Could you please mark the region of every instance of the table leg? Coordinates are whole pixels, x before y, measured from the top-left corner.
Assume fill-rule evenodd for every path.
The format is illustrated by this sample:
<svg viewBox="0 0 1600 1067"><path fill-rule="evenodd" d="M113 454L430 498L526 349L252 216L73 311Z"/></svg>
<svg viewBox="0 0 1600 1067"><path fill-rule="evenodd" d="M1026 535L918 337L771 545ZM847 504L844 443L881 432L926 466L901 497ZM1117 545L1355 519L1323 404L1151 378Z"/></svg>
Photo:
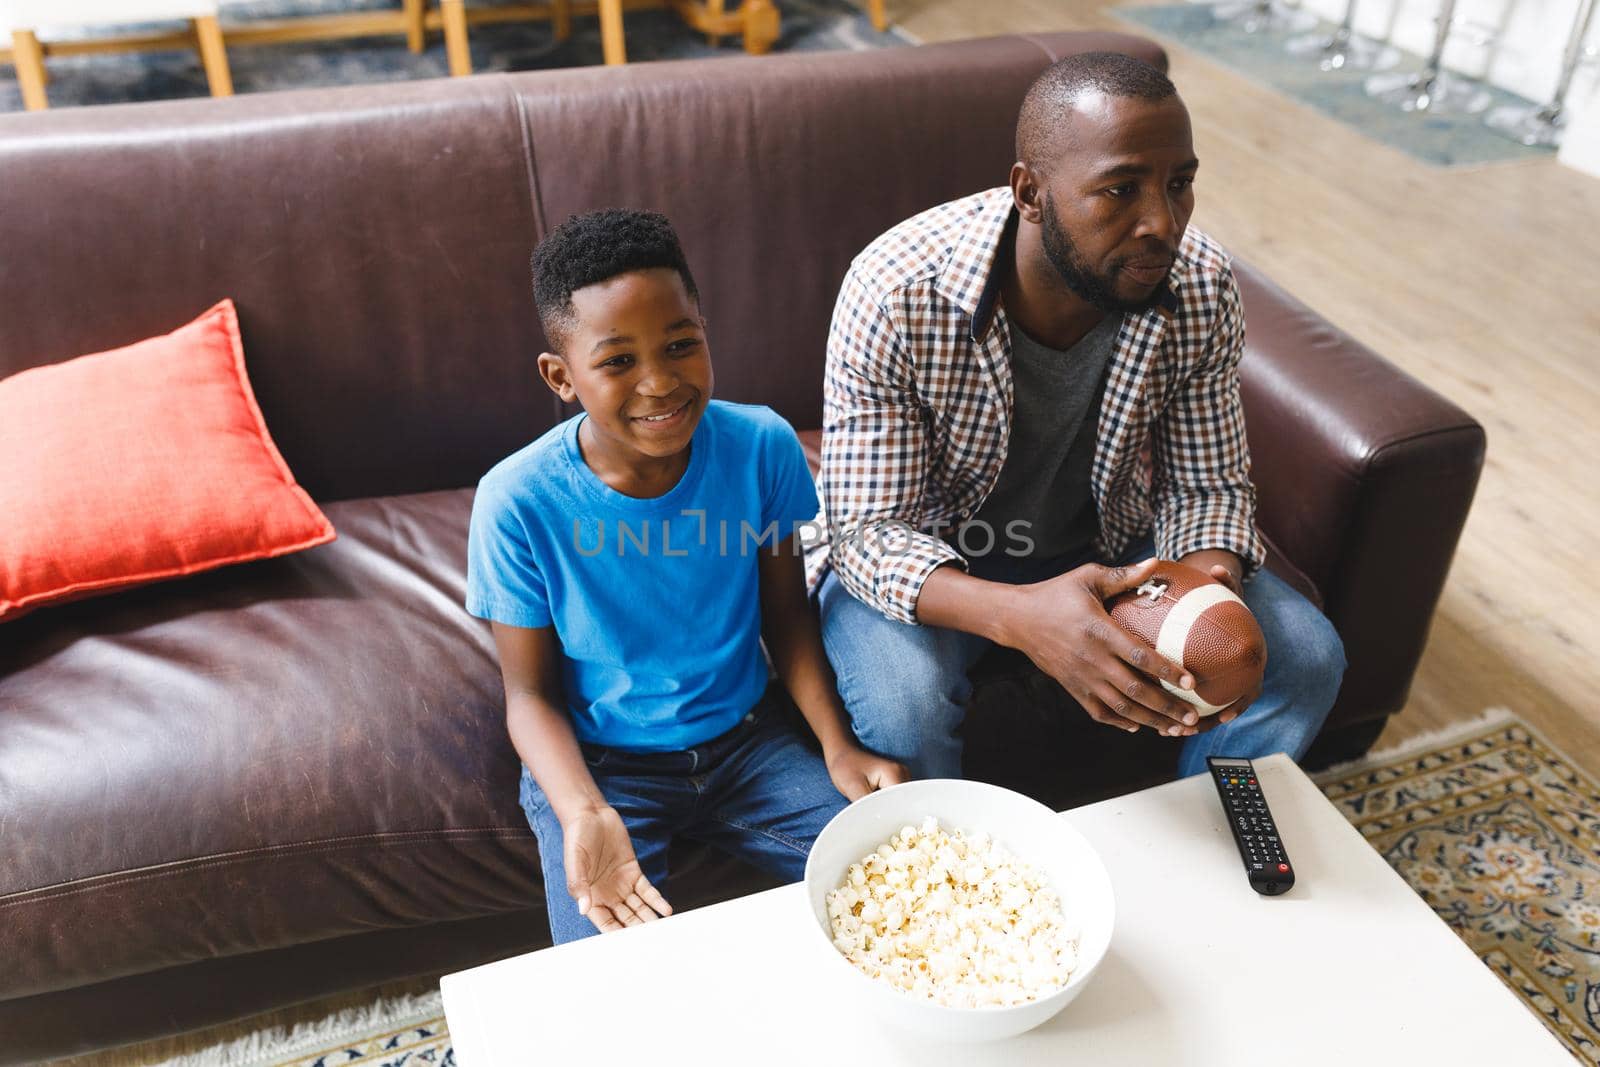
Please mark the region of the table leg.
<svg viewBox="0 0 1600 1067"><path fill-rule="evenodd" d="M772 0L745 0L742 9L744 20L744 46L747 53L754 55L766 54L780 34L780 14Z"/></svg>
<svg viewBox="0 0 1600 1067"><path fill-rule="evenodd" d="M472 65L468 43L465 13L463 0L441 0L441 12L443 19L449 70L451 76L465 76L472 74Z"/></svg>
<svg viewBox="0 0 1600 1067"><path fill-rule="evenodd" d="M626 54L624 33L622 0L600 0L599 7L604 62L608 65L626 64Z"/></svg>
<svg viewBox="0 0 1600 1067"><path fill-rule="evenodd" d="M425 27L424 23L426 0L403 0L403 6L406 29L408 49L413 53L421 53L425 48Z"/></svg>
<svg viewBox="0 0 1600 1067"><path fill-rule="evenodd" d="M46 92L42 48L33 30L13 30L13 59L25 108L29 110L45 110L48 106Z"/></svg>
<svg viewBox="0 0 1600 1067"><path fill-rule="evenodd" d="M719 19L725 14L725 0L706 0L705 8L708 16L715 19ZM715 33L707 33L707 41L709 46L715 48L720 46L722 35Z"/></svg>
<svg viewBox="0 0 1600 1067"><path fill-rule="evenodd" d="M570 38L572 26L571 0L553 0L553 15L552 26L555 39L559 41L564 41Z"/></svg>
<svg viewBox="0 0 1600 1067"><path fill-rule="evenodd" d="M228 97L234 94L232 80L223 37L216 16L199 16L192 21L211 94L215 97Z"/></svg>
<svg viewBox="0 0 1600 1067"><path fill-rule="evenodd" d="M875 30L881 33L887 30L888 24L885 7L885 0L869 0L869 11L872 24Z"/></svg>

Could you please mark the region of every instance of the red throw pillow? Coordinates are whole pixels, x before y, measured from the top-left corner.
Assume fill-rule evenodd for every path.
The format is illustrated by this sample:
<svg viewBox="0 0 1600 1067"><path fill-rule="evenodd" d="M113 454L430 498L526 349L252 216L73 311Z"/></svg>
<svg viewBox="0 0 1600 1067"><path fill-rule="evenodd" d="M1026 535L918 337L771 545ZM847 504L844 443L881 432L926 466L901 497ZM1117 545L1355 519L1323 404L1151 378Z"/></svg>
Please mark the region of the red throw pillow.
<svg viewBox="0 0 1600 1067"><path fill-rule="evenodd" d="M295 480L269 435L248 381L234 304L227 299L170 334L118 349L28 370L0 382L0 622L40 606L246 561L282 555L334 540L333 527Z"/></svg>

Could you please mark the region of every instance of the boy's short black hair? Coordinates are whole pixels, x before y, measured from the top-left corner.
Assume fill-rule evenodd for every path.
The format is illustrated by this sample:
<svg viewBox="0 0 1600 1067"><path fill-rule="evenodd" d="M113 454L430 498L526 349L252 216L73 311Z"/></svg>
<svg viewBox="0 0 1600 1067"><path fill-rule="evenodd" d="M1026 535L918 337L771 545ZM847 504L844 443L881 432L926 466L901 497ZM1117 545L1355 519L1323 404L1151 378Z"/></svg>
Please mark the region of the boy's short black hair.
<svg viewBox="0 0 1600 1067"><path fill-rule="evenodd" d="M665 268L677 271L689 295L698 303L699 294L677 236L667 218L659 213L622 209L606 209L572 216L542 239L532 255L534 297L544 331L551 344L559 353L573 322L572 292L634 270Z"/></svg>

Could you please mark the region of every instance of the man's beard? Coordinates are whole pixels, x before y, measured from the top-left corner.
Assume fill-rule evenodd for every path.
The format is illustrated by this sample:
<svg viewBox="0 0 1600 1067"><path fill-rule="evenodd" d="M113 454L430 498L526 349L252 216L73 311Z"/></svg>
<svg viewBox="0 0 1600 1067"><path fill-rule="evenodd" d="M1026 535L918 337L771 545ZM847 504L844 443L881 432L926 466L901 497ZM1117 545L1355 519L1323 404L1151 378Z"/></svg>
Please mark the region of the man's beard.
<svg viewBox="0 0 1600 1067"><path fill-rule="evenodd" d="M1107 275L1096 274L1083 258L1072 239L1059 225L1051 196L1047 193L1044 203L1042 237L1045 254L1069 290L1095 308L1107 312L1139 312L1155 307L1163 286L1158 286L1145 298L1127 301L1117 296L1113 287L1122 262L1115 261Z"/></svg>

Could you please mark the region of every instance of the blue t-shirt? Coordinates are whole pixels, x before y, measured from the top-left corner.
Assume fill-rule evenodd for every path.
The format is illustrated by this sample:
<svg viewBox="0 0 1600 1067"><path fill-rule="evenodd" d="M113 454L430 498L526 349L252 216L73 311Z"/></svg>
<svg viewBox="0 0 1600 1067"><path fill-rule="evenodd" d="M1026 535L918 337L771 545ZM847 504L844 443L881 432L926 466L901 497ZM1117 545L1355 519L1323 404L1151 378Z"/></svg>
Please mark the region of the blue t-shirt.
<svg viewBox="0 0 1600 1067"><path fill-rule="evenodd" d="M639 752L683 750L731 730L761 697L768 678L760 646L759 555L817 515L819 500L799 442L791 427L769 408L711 401L694 432L687 468L677 484L662 496L640 500L612 490L584 463L578 443L579 414L496 465L479 483L470 522L466 608L472 615L519 627L554 627L564 652L562 677L567 705L579 740Z"/></svg>

